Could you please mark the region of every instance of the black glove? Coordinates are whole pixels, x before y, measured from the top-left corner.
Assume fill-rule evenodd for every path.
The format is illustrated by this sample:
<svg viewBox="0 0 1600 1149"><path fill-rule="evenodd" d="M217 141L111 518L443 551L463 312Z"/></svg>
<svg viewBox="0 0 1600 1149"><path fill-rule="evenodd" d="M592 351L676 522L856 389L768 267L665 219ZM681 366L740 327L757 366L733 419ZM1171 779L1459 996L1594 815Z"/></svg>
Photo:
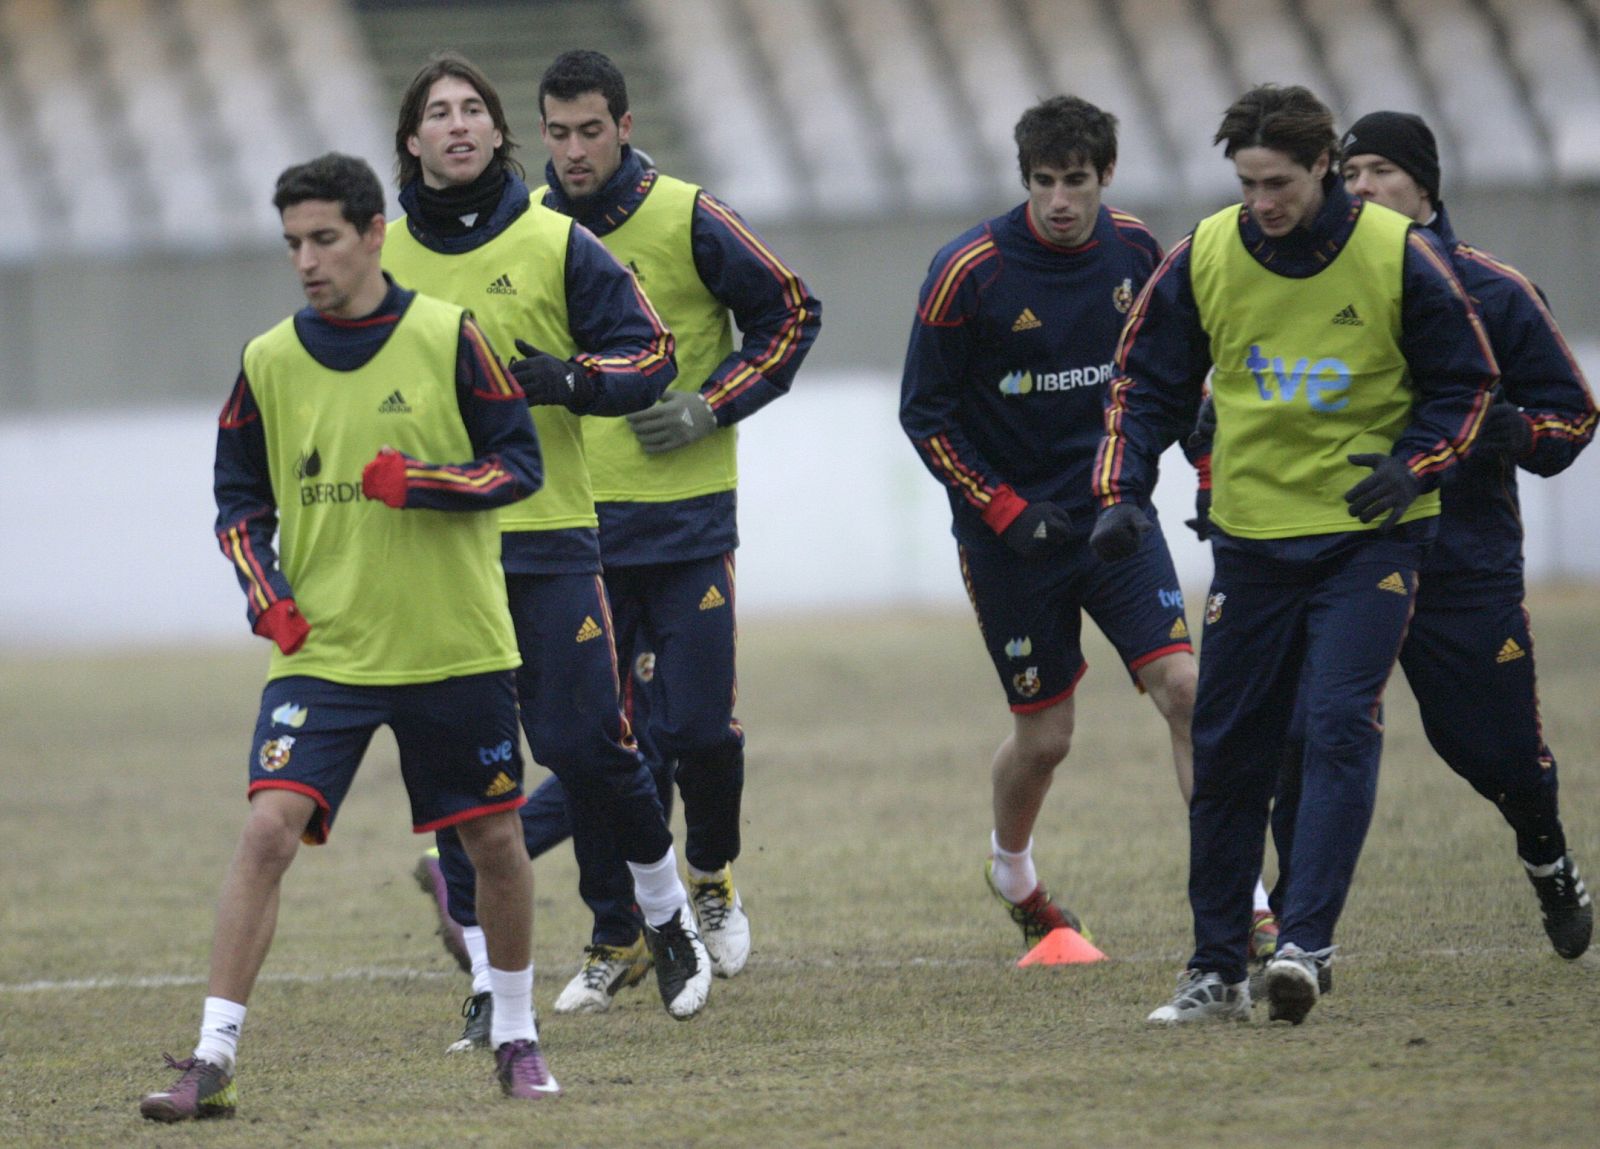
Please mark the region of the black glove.
<svg viewBox="0 0 1600 1149"><path fill-rule="evenodd" d="M1514 461L1525 456L1533 446L1534 432L1531 421L1516 405L1507 402L1494 404L1490 407L1480 428L1473 450L1502 455Z"/></svg>
<svg viewBox="0 0 1600 1149"><path fill-rule="evenodd" d="M578 414L584 414L594 403L594 387L586 372L571 362L543 352L521 339L516 339L515 346L524 357L511 362L507 368L525 393L528 405L561 405Z"/></svg>
<svg viewBox="0 0 1600 1149"><path fill-rule="evenodd" d="M1209 455L1217 427L1217 421L1214 400L1209 393L1203 400L1198 412L1195 427L1187 439L1187 446L1191 454L1200 455Z"/></svg>
<svg viewBox="0 0 1600 1149"><path fill-rule="evenodd" d="M1045 501L1029 502L1013 521L1001 532L1000 537L1014 552L1025 557L1038 557L1064 550L1068 542L1071 520L1067 512L1057 504Z"/></svg>
<svg viewBox="0 0 1600 1149"><path fill-rule="evenodd" d="M1117 562L1133 556L1139 549L1142 536L1151 529L1151 524L1139 507L1129 502L1119 502L1101 511L1091 532L1089 543L1096 556L1106 562Z"/></svg>
<svg viewBox="0 0 1600 1149"><path fill-rule="evenodd" d="M1196 497L1196 516L1184 522L1194 532L1200 541L1204 542L1210 538L1211 530L1209 515L1212 499L1212 490L1208 487L1197 488Z"/></svg>
<svg viewBox="0 0 1600 1149"><path fill-rule="evenodd" d="M1344 496L1349 505L1349 513L1364 523L1369 523L1383 515L1389 515L1378 529L1386 532L1394 527L1406 510L1421 492L1421 483L1401 460L1391 455L1368 453L1347 456L1347 461L1354 465L1374 468L1373 472L1346 491Z"/></svg>
<svg viewBox="0 0 1600 1149"><path fill-rule="evenodd" d="M715 415L706 399L697 391L668 390L657 403L646 409L628 414L626 418L646 454L662 453L686 446L710 434L717 426Z"/></svg>

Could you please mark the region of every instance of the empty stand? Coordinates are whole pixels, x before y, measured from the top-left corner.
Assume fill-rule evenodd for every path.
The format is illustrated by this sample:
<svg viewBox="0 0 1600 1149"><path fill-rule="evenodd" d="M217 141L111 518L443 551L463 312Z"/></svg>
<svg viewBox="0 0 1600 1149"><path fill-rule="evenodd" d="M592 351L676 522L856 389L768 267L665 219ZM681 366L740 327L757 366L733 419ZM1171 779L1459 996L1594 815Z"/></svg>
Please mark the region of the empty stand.
<svg viewBox="0 0 1600 1149"><path fill-rule="evenodd" d="M1239 94L1228 75L1213 40L1188 0L1129 0L1113 7L1125 22L1128 36L1140 51L1140 62L1153 87L1160 93L1162 119L1175 154L1173 162L1188 195L1209 201L1236 197L1235 175L1211 141L1223 112Z"/></svg>
<svg viewBox="0 0 1600 1149"><path fill-rule="evenodd" d="M1511 57L1527 83L1531 102L1545 125L1553 163L1558 176L1566 182L1592 182L1600 178L1600 73L1586 26L1577 7L1561 0L1490 0L1504 28Z"/></svg>
<svg viewBox="0 0 1600 1149"><path fill-rule="evenodd" d="M646 24L655 38L668 75L669 90L688 121L695 125L702 163L674 174L702 183L742 212L761 220L793 215L806 197L798 166L786 149L782 124L771 101L751 96L763 90L759 77L731 34L721 0L641 0Z"/></svg>
<svg viewBox="0 0 1600 1149"><path fill-rule="evenodd" d="M1099 0L1023 0L1028 32L1048 62L1052 93L1077 95L1117 116L1119 157L1110 199L1150 203L1181 189L1181 177L1171 170L1158 118L1151 111L1150 85L1145 84L1135 61L1125 52L1115 26L1101 17Z"/></svg>
<svg viewBox="0 0 1600 1149"><path fill-rule="evenodd" d="M67 7L52 0L6 0L0 7L0 22L12 47L17 79L28 88L39 137L48 144L45 160L62 201L60 205L71 241L87 250L113 250L127 245L134 233L134 217L125 180L120 179L111 156L102 111L93 97L93 88L82 81L84 62Z"/></svg>
<svg viewBox="0 0 1600 1149"><path fill-rule="evenodd" d="M734 0L752 31L752 42L745 46L771 75L774 91L804 167L816 208L826 214L859 215L881 212L894 206L884 156L871 145L875 136L861 92L851 81L837 41L826 30L817 4L772 4L761 0Z"/></svg>
<svg viewBox="0 0 1600 1149"><path fill-rule="evenodd" d="M911 0L848 0L839 6L845 36L863 74L873 108L868 114L880 122L905 201L913 208L962 208L980 198L986 187L985 166L989 155L974 135L955 91L942 73L929 30Z"/></svg>
<svg viewBox="0 0 1600 1149"><path fill-rule="evenodd" d="M1465 0L1397 0L1396 7L1415 44L1418 63L1426 73L1437 96L1444 131L1452 135L1462 162L1454 177L1494 185L1543 180L1550 174L1541 126L1532 120L1515 77L1479 9Z"/></svg>

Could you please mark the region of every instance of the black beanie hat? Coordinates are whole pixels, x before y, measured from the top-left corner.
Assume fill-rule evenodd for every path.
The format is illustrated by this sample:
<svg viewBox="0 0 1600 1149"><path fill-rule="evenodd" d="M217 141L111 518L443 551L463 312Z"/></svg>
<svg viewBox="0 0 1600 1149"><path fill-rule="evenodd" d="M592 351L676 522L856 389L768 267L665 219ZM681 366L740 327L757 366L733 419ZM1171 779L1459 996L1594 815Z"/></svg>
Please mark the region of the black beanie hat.
<svg viewBox="0 0 1600 1149"><path fill-rule="evenodd" d="M1375 154L1390 160L1409 174L1437 205L1440 201L1440 167L1434 134L1421 117L1410 113L1379 111L1361 117L1344 136L1340 147L1345 158L1366 154Z"/></svg>

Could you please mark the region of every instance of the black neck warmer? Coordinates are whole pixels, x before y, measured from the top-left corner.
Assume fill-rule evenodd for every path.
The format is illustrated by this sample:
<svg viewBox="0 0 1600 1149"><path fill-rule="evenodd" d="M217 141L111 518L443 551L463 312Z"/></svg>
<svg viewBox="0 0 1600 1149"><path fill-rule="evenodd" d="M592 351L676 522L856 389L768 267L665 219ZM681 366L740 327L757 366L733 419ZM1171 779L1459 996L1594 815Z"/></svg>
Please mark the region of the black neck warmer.
<svg viewBox="0 0 1600 1149"><path fill-rule="evenodd" d="M457 236L467 234L472 228L485 222L498 205L504 189L506 172L499 160L492 160L479 177L469 184L435 189L419 179L416 190L419 214L427 230L441 236ZM464 222L463 217L471 217L471 223Z"/></svg>

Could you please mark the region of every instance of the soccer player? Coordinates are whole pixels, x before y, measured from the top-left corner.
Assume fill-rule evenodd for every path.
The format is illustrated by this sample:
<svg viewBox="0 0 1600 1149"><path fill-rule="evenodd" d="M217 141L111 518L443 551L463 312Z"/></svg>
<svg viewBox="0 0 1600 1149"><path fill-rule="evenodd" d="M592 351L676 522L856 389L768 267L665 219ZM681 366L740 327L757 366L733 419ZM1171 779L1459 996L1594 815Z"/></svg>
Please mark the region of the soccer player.
<svg viewBox="0 0 1600 1149"><path fill-rule="evenodd" d="M508 379L477 326L460 308L403 289L385 277L379 262L385 236L382 186L365 162L334 153L288 169L278 178L274 200L308 306L246 345L238 381L221 415L215 466L218 538L246 594L252 630L275 643L248 766L250 810L220 895L199 1043L188 1060L166 1059L181 1075L175 1085L142 1098L141 1114L162 1122L233 1116L235 1059L246 1003L274 936L282 880L301 842L324 843L374 730L387 723L396 736L416 833L453 825L479 871L478 906L489 953L497 1075L506 1094L531 1100L560 1092L539 1049L531 1002L531 879L522 856L516 809L523 804L513 669L519 661L500 568L494 509L525 497L541 484L540 450L519 387Z"/></svg>
<svg viewBox="0 0 1600 1149"><path fill-rule="evenodd" d="M654 780L634 745L619 704L620 685L609 603L602 579L594 498L584 457L580 415L615 416L649 407L673 376L672 339L628 272L587 230L531 201L497 91L476 67L458 55L444 53L421 67L402 99L395 142L405 218L390 228L383 261L397 279L472 309L490 342L502 355L522 354L508 367L527 394L544 453L545 485L537 495L500 513L503 564L523 665L517 677L522 721L534 758L563 780L577 839L608 832L625 860L649 939L630 946L629 961L638 968L653 959L663 1002L675 1018L697 1015L709 993L712 969L698 934ZM471 919L472 868L452 834L438 835L441 869L450 881L449 915L461 925L473 968L474 988L459 1049L482 1043L485 1026L482 939Z"/></svg>
<svg viewBox="0 0 1600 1149"><path fill-rule="evenodd" d="M1188 798L1190 770L1189 728L1196 674L1177 575L1148 500L1135 509L1150 528L1132 562L1112 569L1085 545L1094 519L1088 476L1102 432L1102 405L1120 330L1135 297L1162 258L1160 246L1140 220L1101 203L1117 159L1115 117L1077 97L1060 96L1028 109L1014 129L1026 202L958 236L936 254L921 292L903 373L900 422L929 469L948 489L961 568L984 640L1013 713L1012 733L999 745L992 766L994 828L989 841L988 882L1031 947L1056 927L1083 928L1077 916L1054 901L1038 878L1032 855L1034 825L1057 768L1068 753L1075 725L1074 690L1086 667L1080 644L1083 611L1108 635L1137 687L1148 694L1168 725L1180 789Z"/></svg>
<svg viewBox="0 0 1600 1149"><path fill-rule="evenodd" d="M1152 1023L1249 1018L1246 969L1251 879L1259 872L1281 748L1301 682L1307 701L1304 788L1277 949L1264 970L1270 1017L1300 1024L1317 1001L1319 966L1326 962L1371 814L1381 749L1380 702L1413 606L1423 552L1437 531L1438 482L1472 443L1498 373L1487 338L1441 247L1402 215L1348 196L1339 181L1332 113L1306 88L1265 85L1247 92L1226 111L1215 137L1235 167L1244 200L1207 218L1172 250L1134 307L1121 346L1093 483L1102 506L1090 543L1109 561L1136 552L1145 520L1136 503L1150 494L1161 450L1193 426L1208 371L1216 407L1210 522L1215 571L1208 601L1195 714L1189 891L1197 944L1171 1001L1149 1014Z"/></svg>
<svg viewBox="0 0 1600 1149"><path fill-rule="evenodd" d="M624 76L605 55L580 49L562 54L547 68L540 85L541 136L549 153L542 203L590 229L634 273L676 338L678 377L655 404L622 420L584 419L584 441L597 500L604 576L614 610L619 651L635 651L641 641L654 655L649 728L662 793L670 795L674 769L684 808L689 888L714 973L729 978L743 970L750 950L750 925L730 871L740 849L745 735L735 716L737 424L787 392L820 327L821 307L802 281L733 210L703 189L648 168L629 143L633 123ZM624 899L618 860L602 839L574 836L582 887L596 922L581 970L554 1003L557 1012L603 1012L628 978L639 923ZM524 822L530 856L561 841L560 805L566 780L547 780L532 796Z"/></svg>
<svg viewBox="0 0 1600 1149"><path fill-rule="evenodd" d="M1524 598L1522 528L1517 495L1517 469L1548 477L1567 468L1594 436L1597 412L1589 387L1537 287L1514 268L1457 239L1440 196L1440 166L1433 131L1416 115L1381 110L1359 119L1342 140L1344 187L1351 195L1399 211L1432 232L1449 252L1457 275L1476 306L1502 371L1500 393L1488 412L1471 456L1442 483L1438 539L1423 563L1415 610L1399 660L1416 697L1428 740L1448 765L1497 807L1515 834L1517 853L1537 893L1546 934L1560 957L1576 960L1589 946L1593 922L1591 899L1568 849L1559 811L1556 761L1542 735L1536 688L1533 643ZM1293 801L1274 808L1275 838L1281 822L1292 840Z"/></svg>

